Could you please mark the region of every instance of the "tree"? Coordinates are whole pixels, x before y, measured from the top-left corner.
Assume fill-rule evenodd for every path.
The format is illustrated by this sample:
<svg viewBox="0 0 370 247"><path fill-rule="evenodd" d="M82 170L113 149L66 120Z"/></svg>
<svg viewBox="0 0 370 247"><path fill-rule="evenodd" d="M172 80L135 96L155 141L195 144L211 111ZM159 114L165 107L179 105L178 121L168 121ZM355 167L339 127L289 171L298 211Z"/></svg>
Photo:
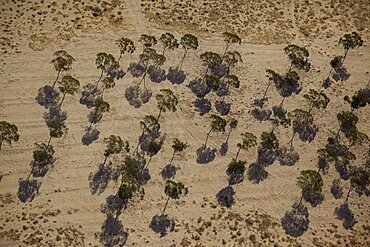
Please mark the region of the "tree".
<svg viewBox="0 0 370 247"><path fill-rule="evenodd" d="M110 89L114 87L115 85L114 79L110 77L105 77L100 81L102 81L102 85L103 91L102 89L101 95L103 95L103 94L106 89Z"/></svg>
<svg viewBox="0 0 370 247"><path fill-rule="evenodd" d="M345 34L340 38L338 43L342 45L344 49L344 55L342 60L341 61L341 66L343 66L344 62L345 59L350 49L354 49L355 47L359 46L359 47L363 45L363 40L360 35L356 32L351 32L353 33L349 33Z"/></svg>
<svg viewBox="0 0 370 247"><path fill-rule="evenodd" d="M320 174L317 172L313 170L304 170L299 174L301 174L297 179L297 186L301 188L302 190L302 196L299 202L300 203L301 203L303 196L305 192L312 193L321 193L322 191L323 181Z"/></svg>
<svg viewBox="0 0 370 247"><path fill-rule="evenodd" d="M236 130L236 128L238 124L238 120L234 118L232 118L228 123L228 124L230 128L229 132L226 139L225 143L227 143L230 137L231 133L235 128Z"/></svg>
<svg viewBox="0 0 370 247"><path fill-rule="evenodd" d="M329 167L330 166L328 166L330 162L336 162L338 159L338 155L337 155L335 150L331 148L322 148L324 149L319 149L317 150L318 158L318 172L323 171L323 173L326 173Z"/></svg>
<svg viewBox="0 0 370 247"><path fill-rule="evenodd" d="M61 72L70 70L75 59L65 51L63 50L59 50L54 53L55 59L54 57L51 61L52 64L53 62L54 67L57 72L57 76L52 86L53 89L55 85L59 78Z"/></svg>
<svg viewBox="0 0 370 247"><path fill-rule="evenodd" d="M279 145L278 139L277 139L276 135L272 132L263 132L261 135L261 142L260 144L263 149L278 149Z"/></svg>
<svg viewBox="0 0 370 247"><path fill-rule="evenodd" d="M140 180L141 167L138 166L134 159L130 158L130 156L126 156L125 160L121 168L121 183L118 192L118 197L122 199L123 200L129 200L135 196L136 195L140 196L141 200L144 197L145 193L144 189L142 187Z"/></svg>
<svg viewBox="0 0 370 247"><path fill-rule="evenodd" d="M179 44L177 40L174 36L174 35L168 32L162 34L159 40L163 45L162 55L164 55L167 49L168 50L175 50L173 49L178 48Z"/></svg>
<svg viewBox="0 0 370 247"><path fill-rule="evenodd" d="M243 62L240 53L236 51L229 51L224 55L223 60L223 62L227 65L228 69L229 72L231 70L229 69L233 67L238 63Z"/></svg>
<svg viewBox="0 0 370 247"><path fill-rule="evenodd" d="M181 36L180 44L183 48L184 50L184 54L177 68L181 68L184 60L187 54L190 49L195 50L197 50L199 44L198 42L198 38L195 36L191 34L185 34L182 38Z"/></svg>
<svg viewBox="0 0 370 247"><path fill-rule="evenodd" d="M356 125L359 119L358 118L354 113L347 111L343 111L337 114L337 118L340 123L340 127L337 133L337 137L339 136L339 132L341 131L345 133L352 129L356 128Z"/></svg>
<svg viewBox="0 0 370 247"><path fill-rule="evenodd" d="M32 170L29 176L30 176L35 168L35 165L39 165L46 166L54 163L55 159L53 155L54 155L55 152L52 145L43 143L40 144L36 143L36 148L33 152L33 158L34 162L33 165Z"/></svg>
<svg viewBox="0 0 370 247"><path fill-rule="evenodd" d="M202 63L207 69L205 73L206 75L209 69L211 69L222 63L222 59L219 54L212 52L205 52L200 55L200 60L201 58Z"/></svg>
<svg viewBox="0 0 370 247"><path fill-rule="evenodd" d="M207 134L204 146L206 147L209 136L212 131L225 132L226 124L227 126L227 121L223 118L222 117L215 114L212 114L211 117L211 128L209 132Z"/></svg>
<svg viewBox="0 0 370 247"><path fill-rule="evenodd" d="M369 171L361 167L359 167L355 169L350 173L350 187L345 200L345 204L348 200L349 196L353 189L355 189L355 190L360 196L366 192L370 183Z"/></svg>
<svg viewBox="0 0 370 247"><path fill-rule="evenodd" d="M66 134L67 134L68 129L65 124L65 122L58 119L52 119L46 122L46 123L49 129L50 138L59 138Z"/></svg>
<svg viewBox="0 0 370 247"><path fill-rule="evenodd" d="M147 133L156 133L159 131L160 127L159 120L158 122L157 118L152 115L146 115L142 121L140 121L140 126L142 130L142 132L139 138L139 141L134 151L135 152L137 152L138 148L143 140L142 140L146 132Z"/></svg>
<svg viewBox="0 0 370 247"><path fill-rule="evenodd" d="M237 144L238 150L235 157L235 160L237 160L239 154L242 148L244 150L248 150L251 148L255 147L257 144L257 138L254 134L247 132L241 134L242 138L242 142Z"/></svg>
<svg viewBox="0 0 370 247"><path fill-rule="evenodd" d="M123 54L127 53L125 52L132 54L135 50L136 48L133 41L127 38L123 37L121 37L115 42L118 47L119 47L120 53L119 57L117 61L117 63L119 63L121 58L122 58Z"/></svg>
<svg viewBox="0 0 370 247"><path fill-rule="evenodd" d="M107 159L110 155L117 154L119 154L124 148L128 153L129 151L129 145L128 141L124 142L121 138L120 136L110 135L109 137L104 139L104 143L106 144L106 149L104 153L105 158L103 164L105 164Z"/></svg>
<svg viewBox="0 0 370 247"><path fill-rule="evenodd" d="M327 79L328 81L330 77L333 70L339 68L341 66L342 56L337 56L333 58L330 62L331 68L328 75Z"/></svg>
<svg viewBox="0 0 370 247"><path fill-rule="evenodd" d="M162 215L164 214L167 206L170 199L178 199L182 196L186 196L188 193L188 189L183 183L179 182L175 182L171 180L167 180L165 185L165 189L164 191L168 198L162 211Z"/></svg>
<svg viewBox="0 0 370 247"><path fill-rule="evenodd" d="M360 90L356 92L356 94L351 97L347 96L344 97L344 100L350 104L352 109L351 110L352 114L355 109L360 109L358 108L364 107L369 104L370 104L370 89L368 88L364 88L366 89L360 89Z"/></svg>
<svg viewBox="0 0 370 247"><path fill-rule="evenodd" d="M157 44L157 39L153 36L145 34L142 34L140 38L139 39L139 43L140 41L143 45L143 50L145 50L145 49L153 46Z"/></svg>
<svg viewBox="0 0 370 247"><path fill-rule="evenodd" d="M293 134L291 139L289 143L290 143L291 150L293 147L293 140L296 133L305 133L313 124L313 118L311 113L307 111L300 109L296 109L292 111L292 112L288 114L289 116L292 120L293 130Z"/></svg>
<svg viewBox="0 0 370 247"><path fill-rule="evenodd" d="M369 141L369 140L368 136L364 133L357 130L358 129L352 128L354 129L351 129L347 132L345 134L349 141L349 146L348 144L346 152L348 152L350 148L356 145L361 145Z"/></svg>
<svg viewBox="0 0 370 247"><path fill-rule="evenodd" d="M63 102L67 93L68 94L73 95L78 92L80 84L78 80L73 77L69 75L64 75L60 83L59 89L63 95L58 107L61 108Z"/></svg>
<svg viewBox="0 0 370 247"><path fill-rule="evenodd" d="M228 165L228 169L227 167L226 173L229 177L228 182L229 180L229 186L234 184L242 182L246 168L245 167L246 161L242 161L242 160L237 161L236 159L232 159L232 160Z"/></svg>
<svg viewBox="0 0 370 247"><path fill-rule="evenodd" d="M18 141L20 136L18 132L18 128L16 125L8 123L9 122L4 121L0 121L0 150L1 150L3 142L5 142L9 144L10 145L13 143L11 142L16 142Z"/></svg>
<svg viewBox="0 0 370 247"><path fill-rule="evenodd" d="M224 58L229 48L232 44L241 44L241 39L237 34L229 32L224 32L222 35L224 40L226 44L223 56L222 55L222 59Z"/></svg>
<svg viewBox="0 0 370 247"><path fill-rule="evenodd" d="M170 89L161 89L159 94L156 95L157 105L158 110L159 108L159 113L157 119L158 121L160 117L162 112L166 112L166 110L168 110L174 112L178 109L176 107L178 103L178 99Z"/></svg>
<svg viewBox="0 0 370 247"><path fill-rule="evenodd" d="M99 69L101 70L101 74L97 82L96 81L96 85L98 85L103 76L103 74L108 72L111 70L115 69L120 66L119 65L112 54L108 54L103 52L104 53L98 53L96 59L95 63L97 67L97 69Z"/></svg>
<svg viewBox="0 0 370 247"><path fill-rule="evenodd" d="M185 150L189 145L185 142L180 141L178 138L175 138L173 141L173 145L171 146L173 149L173 153L169 164L171 165L174 159L175 155L177 152L181 152Z"/></svg>
<svg viewBox="0 0 370 247"><path fill-rule="evenodd" d="M309 61L308 62L309 53L307 49L293 44L289 45L284 48L285 55L286 53L291 61L291 63L288 72L290 72L293 66L299 69L302 69L306 71L306 72L309 71L311 65Z"/></svg>
<svg viewBox="0 0 370 247"><path fill-rule="evenodd" d="M278 106L273 106L272 111L273 109L273 117L270 118L274 126L272 130L272 132L280 125L285 127L286 128L291 125L291 120L288 115L289 115L285 109L280 105Z"/></svg>
<svg viewBox="0 0 370 247"><path fill-rule="evenodd" d="M311 113L311 112L314 107L318 109L322 108L325 109L330 101L330 100L324 92L315 90L314 89L310 89L308 93L303 95L304 98L308 101L309 105L309 111L307 112Z"/></svg>

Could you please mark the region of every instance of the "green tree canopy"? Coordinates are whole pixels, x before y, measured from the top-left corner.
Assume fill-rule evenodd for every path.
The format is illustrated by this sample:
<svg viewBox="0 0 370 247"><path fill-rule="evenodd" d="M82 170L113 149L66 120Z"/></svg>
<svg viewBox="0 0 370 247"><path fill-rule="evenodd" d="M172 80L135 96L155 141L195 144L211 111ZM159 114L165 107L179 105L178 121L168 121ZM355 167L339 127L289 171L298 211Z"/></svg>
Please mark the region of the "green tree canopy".
<svg viewBox="0 0 370 247"><path fill-rule="evenodd" d="M173 49L178 48L179 44L177 40L174 36L174 35L168 32L162 34L159 40L163 45L163 50L162 55L164 55L166 50L175 50Z"/></svg>
<svg viewBox="0 0 370 247"><path fill-rule="evenodd" d="M324 92L320 91L320 92L314 89L310 89L308 93L303 95L304 99L309 103L309 112L311 112L313 108L314 107L318 109L322 108L325 109L326 109L327 105L329 104L330 100Z"/></svg>
<svg viewBox="0 0 370 247"><path fill-rule="evenodd" d="M316 171L312 170L305 170L301 171L300 175L297 179L297 186L301 188L303 192L304 191L307 191L315 193L319 193L322 192L323 182L321 175Z"/></svg>
<svg viewBox="0 0 370 247"><path fill-rule="evenodd" d="M11 142L16 142L18 141L20 136L18 132L18 128L16 125L8 123L9 122L4 121L0 121L0 151L3 143L4 141L10 145L13 143Z"/></svg>
<svg viewBox="0 0 370 247"><path fill-rule="evenodd" d="M293 65L295 68L306 70L304 71L309 71L309 70L311 66L310 62L308 60L309 54L308 50L304 47L301 47L294 44L293 44L286 46L284 49L285 54L287 54L290 61L291 61L291 65L289 69L290 72Z"/></svg>

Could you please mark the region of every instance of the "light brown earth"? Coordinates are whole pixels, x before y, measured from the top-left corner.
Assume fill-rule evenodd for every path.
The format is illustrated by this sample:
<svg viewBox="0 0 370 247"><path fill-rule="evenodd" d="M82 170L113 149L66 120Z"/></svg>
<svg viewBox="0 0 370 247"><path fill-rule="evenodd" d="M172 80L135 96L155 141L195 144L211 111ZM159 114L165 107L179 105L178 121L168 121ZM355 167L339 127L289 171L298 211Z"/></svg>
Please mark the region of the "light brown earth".
<svg viewBox="0 0 370 247"><path fill-rule="evenodd" d="M124 90L135 80L128 74L116 84L115 88L105 93L105 98L111 105L111 110L97 126L101 133L99 140L88 146L82 145L81 138L87 125L88 109L80 104L78 96L67 96L62 109L68 112L67 126L69 130L67 137L51 141L56 151L57 161L45 177L37 179L42 183L39 193L32 202L23 203L17 198L18 180L28 176L34 143L48 140L48 131L43 118L44 109L34 101L39 88L54 81L56 73L50 61L55 51L64 49L76 59L71 74L79 80L82 86L97 79L100 73L94 65L97 52L107 52L118 56L119 52L113 41L123 36L137 42L143 32L159 37L164 31L172 31L178 39L185 33L195 33L200 39L199 50L190 53L183 66L188 78L183 85L173 85L166 81L159 84L149 83L155 95L162 88L171 88L180 100L177 112L165 112L161 118L161 130L167 137L164 147L153 159L150 166L151 180L144 186L146 193L144 199L131 202L118 218L129 235L125 246L335 246L370 246L370 199L353 194L350 198L350 205L358 222L351 231L344 229L341 221L335 218L334 211L345 199L335 200L330 192L331 181L339 175L332 166L328 174L323 176L325 200L315 208L307 205L310 215L310 228L300 238L289 237L280 226L280 219L300 197L300 190L296 185L296 178L303 169L316 169L317 157L316 150L323 147L330 133L338 128L337 111L350 109L343 97L365 87L370 81L370 50L369 45L370 1L215 1L137 1L133 0L91 1L74 0L52 1L14 1L2 0L1 4L0 69L0 119L17 125L21 136L19 141L11 146L5 144L0 152L0 173L3 177L0 183L0 246L102 246L98 238L105 216L99 209L107 197L116 193L119 184L112 181L101 195L92 195L89 188L88 175L97 169L104 156L104 138L112 134L119 135L135 147L140 133L139 121L147 114L157 115L155 97L139 109L132 108L124 98ZM336 41L347 31L358 31L365 40L364 46L350 51L345 65L351 76L347 81L336 83L325 91L331 100L327 110L314 110L315 123L321 128L312 144L295 140L295 149L301 157L294 167L283 167L276 162L267 168L270 177L259 184L253 184L246 179L235 187L235 205L229 210L217 205L215 194L227 185L226 167L237 151L236 144L240 139L239 134L246 131L253 132L257 136L271 128L271 123L257 121L249 114L254 99L260 98L267 84L265 69L271 68L282 73L290 65L282 49L291 42L308 48L312 65L311 72L302 75L303 92L284 101L287 110L309 107L301 96L311 88L319 89L330 68L329 62L336 55L341 55L343 51ZM224 44L220 34L226 30L238 33L243 39L243 44L231 47L241 53L243 61L235 70L241 81L241 88L233 91L227 100L233 103L230 116L239 119L239 126L230 137L228 154L205 165L197 164L195 152L202 144L209 129L209 116L201 116L195 111L192 103L196 98L185 85L201 71L199 55L205 51L222 52ZM185 153L176 158L175 163L181 167L174 180L184 182L189 188L189 195L177 201L171 200L166 213L176 221L175 230L161 238L149 228L150 219L161 210L165 203L164 182L159 173L171 157L171 144L173 137L182 139L191 144ZM359 119L358 128L370 136L369 107L356 110ZM181 60L182 50L170 52L164 68L168 68ZM218 148L227 135L212 133L209 142L210 146ZM362 165L368 145L353 149L358 158L353 165ZM280 128L278 135L281 145L287 145L292 130ZM256 148L239 155L249 165L256 160ZM268 92L270 108L282 100L274 88ZM125 55L121 63L125 69L131 61L137 61L139 50L132 55ZM118 166L122 160L121 155L113 158L113 163ZM102 10L101 16L93 17L96 6ZM348 180L345 184L345 193L349 187Z"/></svg>

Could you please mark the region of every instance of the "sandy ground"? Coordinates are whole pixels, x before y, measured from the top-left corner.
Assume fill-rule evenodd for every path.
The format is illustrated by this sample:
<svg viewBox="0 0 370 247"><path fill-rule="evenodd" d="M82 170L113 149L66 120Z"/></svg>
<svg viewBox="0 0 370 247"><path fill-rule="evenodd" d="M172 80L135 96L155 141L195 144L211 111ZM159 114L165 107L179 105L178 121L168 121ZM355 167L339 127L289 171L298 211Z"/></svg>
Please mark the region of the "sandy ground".
<svg viewBox="0 0 370 247"><path fill-rule="evenodd" d="M98 237L106 217L100 208L107 197L116 193L119 184L111 181L103 193L94 196L90 191L88 177L97 170L104 157L104 138L112 134L119 135L134 147L141 132L139 122L147 114L157 114L155 97L138 109L131 107L124 97L124 90L135 80L129 73L116 83L116 87L106 92L104 97L111 105L111 110L96 127L101 131L99 140L88 146L82 145L81 138L87 125L88 109L79 103L79 96L67 96L62 109L68 113L68 136L51 142L56 150L57 160L46 176L37 180L42 183L39 193L32 202L23 203L17 198L18 180L28 176L34 143L48 141L48 130L43 118L44 109L34 101L39 88L54 81L56 74L50 61L55 51L64 49L76 59L71 74L79 80L82 86L97 79L100 73L94 65L97 52L108 52L118 57L119 52L113 41L123 36L137 42L142 32L157 36L170 29L178 39L186 32L196 32L200 38L200 46L196 52L190 52L183 66L188 78L183 85L173 85L167 81L157 84L148 82L154 96L162 88L171 88L179 98L178 111L164 113L160 120L161 130L167 137L163 149L153 158L149 168L152 177L144 187L146 192L144 200L131 202L118 218L128 235L126 246L274 246L370 246L369 233L370 201L368 197L350 196L350 205L358 223L350 230L344 229L341 221L335 218L334 211L344 199L335 200L330 191L331 181L339 176L333 167L323 176L325 200L315 208L308 206L310 222L309 229L301 237L295 238L288 236L281 227L280 219L300 197L300 190L296 185L296 178L303 169L316 169L317 157L316 150L324 146L329 133L338 129L337 112L349 108L343 97L354 93L367 85L370 79L370 50L367 39L369 32L365 27L369 27L368 1L359 1L349 12L348 31L357 30L365 37L365 46L350 51L345 65L351 76L347 81L337 82L325 91L331 101L326 110L314 110L315 123L321 128L312 144L295 140L295 149L301 157L294 167L283 167L277 162L267 168L270 177L257 185L246 180L235 186L235 204L230 210L217 205L215 194L227 185L226 167L237 151L236 144L240 139L240 132L251 131L259 138L262 132L271 129L271 123L256 121L250 113L254 99L261 97L268 82L265 71L268 67L283 73L290 65L282 50L289 42L308 47L313 68L306 74L302 74L303 91L285 100L284 106L290 111L296 108L309 108L302 95L312 88L319 89L330 68L329 60L343 52L337 41L344 30L341 17L330 19L330 24L319 21L326 17L318 1L305 7L293 5L293 1L281 1L275 5L284 12L271 27L267 22L268 10L261 18L261 34L254 33L254 25L236 24L244 43L232 47L241 53L243 61L235 70L241 81L241 89L233 90L227 100L232 103L231 116L239 119L239 126L231 134L228 153L222 158L219 154L213 162L204 165L196 164L196 151L202 144L209 129L209 114L201 116L194 109L193 102L196 98L186 85L202 71L198 55L206 51L222 52L224 44L220 33L229 27L212 21L203 23L204 11L211 8L216 12L220 8L226 13L231 13L231 9L213 4L220 1L195 1L195 6L207 3L208 8L200 8L193 18L199 18L199 22L188 21L180 6L175 14L170 8L181 1L162 1L165 6L164 10L149 2L132 0L104 2L62 1L17 1L13 2L3 0L2 5L2 24L0 70L0 119L17 125L21 136L19 141L11 146L5 144L0 152L0 172L3 176L0 185L0 246L103 246ZM172 154L171 143L173 138L179 138L189 143L190 147L175 159L175 164L181 167L176 176L176 181L181 181L189 187L189 194L177 201L171 200L166 213L175 220L175 230L162 238L148 227L152 217L161 211L165 203L164 182L159 173L170 159ZM260 16L253 10L259 6L250 0L250 8L244 5L246 1L230 1L230 6L239 6L237 22ZM370 108L361 108L355 112L360 118L358 128L369 135ZM175 21L166 23L153 17L156 11L166 14L182 15L181 25ZM183 51L177 50L168 52L165 70L179 62ZM212 133L208 145L219 149L227 134ZM288 143L292 129L279 128L278 137L282 146ZM129 63L138 60L139 50L131 55L124 55L120 66L127 68ZM241 153L239 157L246 160L248 165L256 160L256 149ZM282 100L274 88L268 92L270 108ZM314 11L314 21L324 32L316 32L303 20L310 19L310 11ZM362 164L366 146L353 149L358 157L354 165ZM110 159L116 167L122 162L122 154ZM304 19L290 17L294 8L301 12ZM101 15L94 17L92 7L99 6L103 11ZM339 10L339 16L350 7L346 4ZM217 97L211 94L210 98L213 103ZM278 21L286 23L282 27ZM347 192L347 180L344 184Z"/></svg>

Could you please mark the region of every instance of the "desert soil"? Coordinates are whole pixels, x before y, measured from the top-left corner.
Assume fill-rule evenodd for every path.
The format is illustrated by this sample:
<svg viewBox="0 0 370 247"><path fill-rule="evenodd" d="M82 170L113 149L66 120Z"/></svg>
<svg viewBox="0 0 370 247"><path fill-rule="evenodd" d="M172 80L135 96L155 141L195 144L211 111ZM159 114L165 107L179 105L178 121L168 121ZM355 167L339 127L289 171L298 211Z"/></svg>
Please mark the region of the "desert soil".
<svg viewBox="0 0 370 247"><path fill-rule="evenodd" d="M157 37L169 30L179 39L184 33L193 33L199 37L199 50L190 53L183 65L188 77L183 85L173 85L167 81L157 84L149 82L154 96L162 88L171 88L179 98L178 111L163 113L160 120L162 133L166 133L166 141L160 152L153 158L149 167L151 178L145 186L145 198L130 203L118 218L128 235L126 246L271 246L357 246L370 246L369 232L370 198L354 195L350 197L351 208L358 222L351 230L344 229L342 222L335 217L334 210L344 199L335 200L330 191L331 181L339 176L333 166L323 178L325 200L316 207L309 206L310 227L302 236L295 238L286 234L281 226L280 219L300 197L300 190L296 185L296 177L305 169L316 169L317 157L316 150L324 146L329 135L339 127L335 116L339 110L351 110L343 98L365 87L370 81L370 50L369 46L370 4L368 0L356 1L251 1L247 0L229 1L167 1L151 1L121 0L101 1L65 0L17 1L1 0L0 73L0 119L17 125L21 136L19 141L10 146L5 144L0 152L0 246L103 246L99 238L106 215L100 211L107 197L116 193L120 182L110 182L103 193L94 196L90 190L88 176L97 170L104 157L104 138L112 134L120 136L134 147L141 132L139 122L145 115L157 113L155 97L138 109L131 107L124 97L124 91L135 79L129 73L116 83L116 87L106 92L104 97L111 105L111 110L97 126L101 133L99 139L87 147L80 142L87 124L88 109L79 103L79 96L67 96L62 109L68 113L68 136L53 140L57 160L46 176L37 179L41 184L39 193L31 202L23 203L17 198L18 180L28 177L34 143L48 141L48 130L43 118L45 109L36 103L35 98L40 87L53 82L56 73L50 61L54 52L63 48L76 59L71 74L79 80L82 86L95 80L101 75L95 64L96 53L103 52L120 55L114 41L121 37L127 37L136 42L138 50L131 55L124 55L120 66L127 68L130 62L137 61L140 47L137 41L143 32ZM248 131L260 138L261 132L271 130L271 123L256 121L250 113L254 99L261 97L268 81L265 71L268 67L283 73L290 65L282 49L291 42L308 48L312 65L311 71L302 75L302 92L286 99L283 105L289 110L309 107L302 97L310 88L319 89L330 68L330 59L343 53L342 47L337 44L341 34L357 30L365 40L364 46L350 51L345 65L350 75L349 80L336 82L325 91L331 100L327 110L314 110L313 114L319 131L314 141L306 143L296 139L295 150L301 155L298 163L291 167L280 166L277 162L267 168L269 177L257 185L246 180L235 186L235 204L229 209L218 206L215 194L227 185L226 167L237 151L236 143L240 141L240 133ZM230 116L237 118L240 125L232 132L229 142L229 152L224 156L218 155L212 163L201 165L196 163L196 151L202 144L209 129L209 114L202 116L193 107L194 96L186 85L202 71L199 55L205 51L222 52L225 45L220 34L224 31L233 31L242 37L242 44L231 47L241 53L243 61L235 70L241 81L241 89L233 90L228 98L232 105ZM165 203L164 182L159 173L170 159L172 152L171 143L173 138L179 138L189 143L190 147L173 162L180 167L175 179L189 186L189 194L179 200L169 202L167 213L175 222L175 230L162 238L148 227L152 217L161 211ZM370 136L369 107L356 110L359 119L358 128ZM180 61L183 52L179 50L171 51L164 66L166 70ZM208 145L219 149L227 134L212 133ZM281 145L287 145L291 135L291 129L279 128L278 135ZM256 160L256 149L241 153L239 158L247 160L247 166ZM268 92L270 108L282 100L274 88ZM353 149L357 156L356 165L362 164L367 146ZM113 165L118 166L124 158L119 155L112 159ZM348 181L343 183L347 192ZM211 102L217 98L211 95Z"/></svg>

